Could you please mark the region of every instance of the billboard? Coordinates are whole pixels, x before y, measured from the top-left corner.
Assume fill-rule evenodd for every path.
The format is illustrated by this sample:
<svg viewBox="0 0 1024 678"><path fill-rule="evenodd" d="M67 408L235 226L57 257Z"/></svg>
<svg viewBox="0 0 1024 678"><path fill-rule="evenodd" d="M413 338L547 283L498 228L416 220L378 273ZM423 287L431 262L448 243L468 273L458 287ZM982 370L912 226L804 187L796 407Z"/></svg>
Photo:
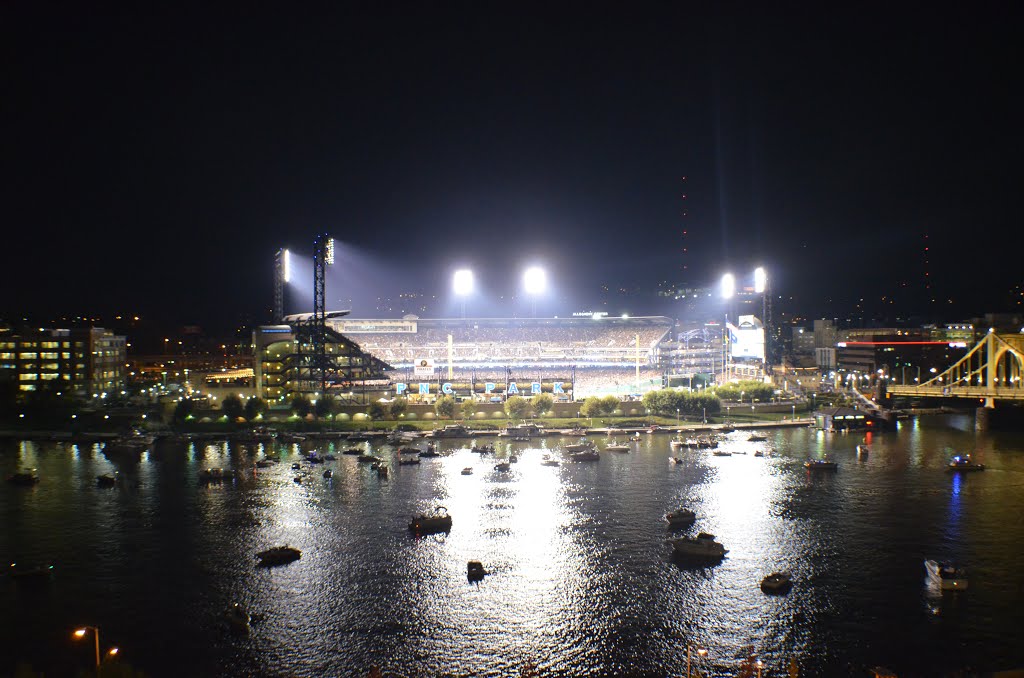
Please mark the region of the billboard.
<svg viewBox="0 0 1024 678"><path fill-rule="evenodd" d="M421 358L414 361L414 375L420 377L429 377L434 375L434 361L430 358Z"/></svg>
<svg viewBox="0 0 1024 678"><path fill-rule="evenodd" d="M729 352L732 359L737 360L752 360L765 361L765 340L764 329L760 321L753 315L739 316L737 326L727 322Z"/></svg>

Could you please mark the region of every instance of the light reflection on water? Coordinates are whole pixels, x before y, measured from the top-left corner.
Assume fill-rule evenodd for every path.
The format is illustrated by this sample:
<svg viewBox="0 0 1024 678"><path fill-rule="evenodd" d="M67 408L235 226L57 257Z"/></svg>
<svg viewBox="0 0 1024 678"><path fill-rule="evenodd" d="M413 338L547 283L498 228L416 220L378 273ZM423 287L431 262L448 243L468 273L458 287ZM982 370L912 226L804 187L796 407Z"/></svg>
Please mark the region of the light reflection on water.
<svg viewBox="0 0 1024 678"><path fill-rule="evenodd" d="M604 452L599 462L541 466L543 453L558 455L559 439L497 445L499 458L514 448L520 457L507 473L494 470L495 455L474 455L462 441L442 441L444 456L401 467L392 447L376 448L391 464L391 477L384 481L337 446L319 445L339 460L294 471L289 467L316 444L279 446L281 464L256 471L252 463L266 451L261 446L220 443L162 444L139 464L115 466L94 446L7 442L0 460L5 475L20 466L38 467L44 482L32 489L5 486L2 491L0 552L25 560L53 559L61 565L58 576L37 590L2 581L0 603L25 612L0 630L35 663L59 675L82 659L64 639L66 627L94 622L150 675L361 675L372 665L405 675L513 675L528 663L551 675L681 675L687 642L710 650L703 667L714 676L731 672L752 651L778 676L795 656L807 675L855 675L875 663L922 674L968 664L998 669L1022 664L1022 564L1024 464L1020 436L977 437L935 421L870 435L871 455L859 460L854 448L865 436L840 436L804 429L773 432L766 443L750 443L745 432L732 433L722 447L741 454L718 458L706 450L681 450L682 464L669 463L668 436L644 436L628 454ZM707 568L674 561L663 513L681 506L694 508L699 519L687 533L714 532L730 551L723 563ZM971 590L952 600L923 586L923 558L951 558L971 566ZM409 518L444 505L454 517L451 533L416 538L405 529ZM254 568L254 552L284 542L303 549L301 561L274 569ZM222 613L235 600L263 618L246 637L226 633ZM949 450L970 449L990 470L966 478L944 472ZM765 596L757 584L772 571L789 571L797 582L788 596ZM233 482L203 486L198 472L212 466L240 471ZM801 462L827 454L841 464L836 473L808 473ZM95 476L117 469L124 485L112 491L95 488ZM490 573L479 585L466 581L466 561L481 560ZM160 639L170 634L185 654Z"/></svg>

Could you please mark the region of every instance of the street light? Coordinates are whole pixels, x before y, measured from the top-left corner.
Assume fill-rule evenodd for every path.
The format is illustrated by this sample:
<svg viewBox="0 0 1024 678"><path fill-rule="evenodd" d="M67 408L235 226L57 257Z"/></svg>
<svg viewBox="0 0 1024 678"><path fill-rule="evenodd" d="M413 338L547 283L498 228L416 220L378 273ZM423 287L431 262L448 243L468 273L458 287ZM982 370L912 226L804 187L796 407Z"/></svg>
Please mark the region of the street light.
<svg viewBox="0 0 1024 678"><path fill-rule="evenodd" d="M686 670L686 678L691 678L691 647L689 643L687 645ZM696 653L699 657L703 658L707 654L707 650L702 648L696 649Z"/></svg>
<svg viewBox="0 0 1024 678"><path fill-rule="evenodd" d="M677 419L677 430L680 426L680 409L678 408L676 409Z"/></svg>
<svg viewBox="0 0 1024 678"><path fill-rule="evenodd" d="M83 638L88 631L91 629L94 635L95 659L95 664L97 675L99 675L100 668L99 633L99 628L94 626L85 626L74 631L73 636L78 639Z"/></svg>

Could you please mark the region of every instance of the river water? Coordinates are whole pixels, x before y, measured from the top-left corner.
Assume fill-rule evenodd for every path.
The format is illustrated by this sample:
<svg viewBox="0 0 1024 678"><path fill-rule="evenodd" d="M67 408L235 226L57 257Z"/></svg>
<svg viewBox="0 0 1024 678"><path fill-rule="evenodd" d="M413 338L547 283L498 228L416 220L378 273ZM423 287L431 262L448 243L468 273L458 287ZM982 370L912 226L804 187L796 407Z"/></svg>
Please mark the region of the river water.
<svg viewBox="0 0 1024 678"><path fill-rule="evenodd" d="M137 464L112 464L96 446L10 441L0 442L0 472L35 466L42 480L36 487L0 486L0 556L10 562L55 564L54 574L44 579L0 578L2 676L23 660L51 676L72 675L92 662L92 642L72 640L70 630L84 624L100 626L102 646L119 645L123 659L152 676L365 676L372 665L397 675L511 676L532 665L542 675L685 676L687 648L703 675L732 675L752 652L765 663L764 676L783 676L794 659L805 676L863 676L869 666L886 665L903 676L942 676L967 667L988 670L1024 666L1024 435L974 433L972 418L954 415L901 422L898 432L869 434L870 456L860 461L854 449L865 435L836 435L803 428L768 431L766 442L750 442L746 431L729 434L719 448L748 453L716 458L707 450L681 451L682 464L671 463L668 435L644 435L628 454L605 452L597 462L541 466L545 452L557 457L564 438L496 444L518 450L519 460L507 474L493 469L494 458L471 453L467 441L441 441L446 456L399 467L392 447L377 448L392 461L390 478L382 480L352 456L293 472L290 464L311 448L332 452L331 444L274 445L283 463L254 471L265 449L254 445L161 442ZM696 567L672 559L671 536L713 532L730 552L718 566ZM922 560L951 559L970 568L969 591L940 594L928 587ZM415 538L406 529L411 516L439 505L454 516L450 534ZM286 543L302 549L301 560L278 568L255 568L255 551ZM236 601L260 618L246 635L228 631L224 611ZM763 575L784 569L795 577L788 596L767 596L758 587ZM944 471L954 451L970 451L988 470L963 476ZM679 534L668 531L662 515L681 505L697 511L696 526ZM235 482L203 486L197 474L210 466L242 471ZM837 472L807 472L801 462L825 452L840 463ZM481 560L490 573L479 585L466 581L466 561ZM118 470L123 484L110 490L96 487L96 475Z"/></svg>

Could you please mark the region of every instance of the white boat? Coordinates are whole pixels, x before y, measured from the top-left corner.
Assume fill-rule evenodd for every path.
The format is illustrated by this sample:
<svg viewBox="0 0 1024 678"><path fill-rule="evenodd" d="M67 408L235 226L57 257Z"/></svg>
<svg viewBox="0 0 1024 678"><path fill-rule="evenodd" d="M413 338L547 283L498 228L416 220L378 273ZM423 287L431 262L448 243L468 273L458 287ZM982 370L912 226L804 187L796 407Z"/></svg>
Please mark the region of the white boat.
<svg viewBox="0 0 1024 678"><path fill-rule="evenodd" d="M812 460L809 460L803 464L809 470L837 470L838 466L836 462L826 459L816 459Z"/></svg>
<svg viewBox="0 0 1024 678"><path fill-rule="evenodd" d="M966 590L968 586L967 573L965 568L959 568L948 562L942 562L929 559L924 561L925 567L931 581L935 584L942 590Z"/></svg>
<svg viewBox="0 0 1024 678"><path fill-rule="evenodd" d="M670 448L673 450L678 450L683 448L687 446L686 440L678 439L674 439L670 441Z"/></svg>
<svg viewBox="0 0 1024 678"><path fill-rule="evenodd" d="M710 560L721 560L728 552L721 543L717 542L712 534L701 532L695 537L683 537L673 540L672 544L676 555L686 558Z"/></svg>
<svg viewBox="0 0 1024 678"><path fill-rule="evenodd" d="M868 446L864 444L858 444L856 448L858 458L863 459L868 458L870 450Z"/></svg>
<svg viewBox="0 0 1024 678"><path fill-rule="evenodd" d="M985 468L984 464L976 463L972 461L970 454L954 456L948 464L947 470L953 472L960 472L983 471Z"/></svg>
<svg viewBox="0 0 1024 678"><path fill-rule="evenodd" d="M631 446L624 444L620 444L613 441L613 443L606 446L604 451L612 452L627 453L631 451Z"/></svg>
<svg viewBox="0 0 1024 678"><path fill-rule="evenodd" d="M549 454L545 454L542 459L541 464L545 466L559 466L560 462L556 459L553 459Z"/></svg>
<svg viewBox="0 0 1024 678"><path fill-rule="evenodd" d="M578 453L594 449L594 444L590 441L582 438L581 442L573 444L569 444L565 446L565 451L572 453Z"/></svg>

